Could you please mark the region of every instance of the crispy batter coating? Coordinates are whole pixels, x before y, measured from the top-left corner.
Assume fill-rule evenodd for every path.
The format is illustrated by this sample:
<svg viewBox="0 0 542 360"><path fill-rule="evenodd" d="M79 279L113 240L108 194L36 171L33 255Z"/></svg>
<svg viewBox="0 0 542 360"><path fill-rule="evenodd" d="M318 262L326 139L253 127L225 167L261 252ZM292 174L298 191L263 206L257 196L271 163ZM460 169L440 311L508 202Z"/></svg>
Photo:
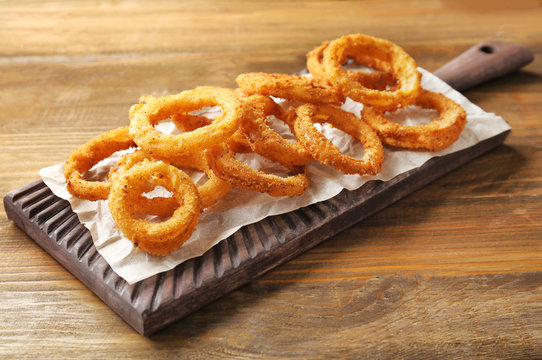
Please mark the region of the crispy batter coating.
<svg viewBox="0 0 542 360"><path fill-rule="evenodd" d="M405 148L435 151L441 150L449 146L458 139L467 122L465 110L461 106L442 94L433 92L427 90L423 90L412 104L423 108L434 109L440 113L439 117L424 125L408 126L398 124L387 119L384 110L376 107L365 106L361 113L361 117L376 131L383 142L388 145Z"/></svg>
<svg viewBox="0 0 542 360"><path fill-rule="evenodd" d="M346 174L374 175L380 172L384 158L382 143L371 127L353 114L331 106L305 104L296 109L297 116L294 123L294 131L296 136L317 161L340 170ZM314 127L313 122L328 123L345 132L361 142L364 148L363 158L359 160L345 154L319 131Z"/></svg>
<svg viewBox="0 0 542 360"><path fill-rule="evenodd" d="M248 106L247 116L244 120L241 126L241 131L247 139L252 150L257 153L279 163L290 165L303 165L313 160L311 155L299 142L291 142L287 140L280 135L269 125L268 116L272 115L289 126L291 130L293 125L288 119L289 117L286 110L269 97L258 95L254 95L244 99Z"/></svg>
<svg viewBox="0 0 542 360"><path fill-rule="evenodd" d="M88 181L83 179L83 175L99 162L108 157L117 151L127 149L136 145L129 134L128 127L123 127L114 129L99 135L94 139L74 150L64 164L64 174L67 186L67 190L73 195L82 199L93 201L107 199L109 194L111 184L104 181Z"/></svg>
<svg viewBox="0 0 542 360"><path fill-rule="evenodd" d="M150 154L164 157L184 155L206 149L216 144L226 141L238 128L240 122L244 116L244 105L234 90L215 87L199 87L195 89L184 91L179 94L156 98L149 98L146 103L141 106L133 107L130 125L130 133L137 144ZM206 107L217 105L222 108L222 114L210 124L191 131L176 135L170 135L161 133L154 128L157 123L179 113L186 113Z"/></svg>
<svg viewBox="0 0 542 360"><path fill-rule="evenodd" d="M217 145L206 151L209 164L217 176L227 181L240 188L247 190L265 193L275 197L284 196L297 196L302 194L310 184L310 180L306 175L304 166L288 167L294 174L287 177L283 177L267 173L252 168L248 165L240 161L235 158L235 153L225 145Z"/></svg>
<svg viewBox="0 0 542 360"><path fill-rule="evenodd" d="M364 65L377 71L372 72L347 70L348 75L355 81L366 88L378 90L390 90L396 87L397 83L393 75L390 71L391 69L387 63L363 54L357 54L355 60L360 64ZM307 68L312 75L321 79L326 79L326 75L324 66L322 62L323 60L324 51L330 43L328 41L308 52L306 56L307 61L306 62Z"/></svg>
<svg viewBox="0 0 542 360"><path fill-rule="evenodd" d="M172 122L176 125L176 127L183 131L193 131L199 128L210 125L214 120L205 116L192 114L180 113L181 114L176 114L171 117ZM228 146L238 153L247 153L252 151L249 143L245 136L240 132L242 131L238 130L226 141Z"/></svg>
<svg viewBox="0 0 542 360"><path fill-rule="evenodd" d="M205 183L197 187L202 203L203 210L211 206L227 194L231 190L233 186L217 177L208 165L205 155L202 151L188 155L180 156L173 158L166 158L153 156L140 149L131 153L125 155L117 162L117 168L112 170L109 175L112 179L120 173L129 169L135 165L145 160L159 161L159 160L176 167L180 169L188 169L197 170L205 173L208 179ZM162 216L169 216L178 205L172 198L158 198L157 202L162 200L161 204L154 203L154 199L146 199L142 199L147 213ZM154 213L159 206L161 213Z"/></svg>
<svg viewBox="0 0 542 360"><path fill-rule="evenodd" d="M242 91L249 95L262 95L271 96L288 100L308 103L323 104L330 104L339 105L343 103L345 99L344 95L328 81L313 77L300 76L283 74L271 74L259 72L240 74L236 79L236 81Z"/></svg>
<svg viewBox="0 0 542 360"><path fill-rule="evenodd" d="M326 78L342 90L344 94L356 101L375 106L384 107L388 109L395 108L409 104L418 94L421 88L420 83L420 76L415 61L399 46L389 41L362 34L352 34L337 39L330 42L323 52L323 58L322 62ZM368 56L379 61L374 60L374 64L388 64L389 71L397 81L397 86L392 90L378 90L367 88L359 82L342 66L349 56L362 61Z"/></svg>
<svg viewBox="0 0 542 360"><path fill-rule="evenodd" d="M188 239L195 229L201 210L201 200L196 186L187 174L176 168L161 161L152 162L144 159L130 168L120 173L116 176L111 188L108 204L115 222L125 237L132 241L137 248L156 255L165 255L178 248ZM173 197L179 205L169 219L159 222L155 222L142 218L140 203L141 195L154 190L156 186L162 186L173 193Z"/></svg>

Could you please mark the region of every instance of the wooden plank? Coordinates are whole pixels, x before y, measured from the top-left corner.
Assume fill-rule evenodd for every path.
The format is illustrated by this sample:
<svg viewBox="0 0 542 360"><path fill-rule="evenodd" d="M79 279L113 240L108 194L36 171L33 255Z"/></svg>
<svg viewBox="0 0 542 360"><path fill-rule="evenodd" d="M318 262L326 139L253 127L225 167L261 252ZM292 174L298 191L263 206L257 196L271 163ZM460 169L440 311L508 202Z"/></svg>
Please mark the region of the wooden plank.
<svg viewBox="0 0 542 360"><path fill-rule="evenodd" d="M399 175L388 182L372 181L354 191L343 191L332 199L303 208L287 214L267 218L257 223L246 226L199 257L185 262L173 269L131 285L115 274L95 248L88 231L78 220L66 201L58 198L39 180L6 194L4 204L8 218L12 220L46 251L78 278L139 333L149 335L211 302L238 287L257 278L264 273L280 264L289 260L334 235L393 203L434 180L502 143L508 135L507 131L468 148L442 157L435 157L420 167Z"/></svg>

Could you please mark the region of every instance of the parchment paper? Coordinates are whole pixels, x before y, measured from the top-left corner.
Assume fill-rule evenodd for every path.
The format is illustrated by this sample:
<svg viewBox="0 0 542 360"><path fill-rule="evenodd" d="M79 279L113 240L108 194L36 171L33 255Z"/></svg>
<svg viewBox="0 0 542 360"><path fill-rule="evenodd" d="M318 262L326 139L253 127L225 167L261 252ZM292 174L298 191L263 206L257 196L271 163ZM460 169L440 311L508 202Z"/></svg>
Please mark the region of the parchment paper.
<svg viewBox="0 0 542 360"><path fill-rule="evenodd" d="M268 216L289 212L310 204L326 200L336 195L344 188L351 190L358 188L369 180L378 179L386 181L404 172L420 166L432 157L445 155L471 146L483 140L509 130L509 125L500 117L484 111L445 83L425 70L420 69L423 75L422 86L427 89L442 93L462 105L467 112L468 122L459 140L445 150L433 153L385 148L385 159L382 171L376 176L345 175L326 166L313 162L308 165L308 174L312 181L310 188L301 196L291 198L287 197L278 198L258 193L235 189L201 215L196 231L189 240L179 249L164 257L149 255L134 248L131 242L124 238L113 222L106 201L92 202L78 199L67 192L63 174L63 163L42 169L39 173L45 183L55 195L70 202L81 223L88 228L98 251L117 274L131 284L172 268L186 260L201 255L220 241L226 238L245 225L256 222ZM321 130L343 151L352 156L360 158L363 152L362 146L336 129L324 126ZM415 108L402 109L395 120L407 124L414 124L426 122L435 114L430 111ZM114 166L120 154L118 153L98 164L93 170L95 178L105 178L110 166ZM358 116L363 105L348 99L342 109L352 112ZM164 132L176 132L175 127L170 123L159 123L158 128ZM259 158L248 158L252 165L267 168L271 163L261 162ZM278 131L285 131L284 137L292 137L285 127Z"/></svg>

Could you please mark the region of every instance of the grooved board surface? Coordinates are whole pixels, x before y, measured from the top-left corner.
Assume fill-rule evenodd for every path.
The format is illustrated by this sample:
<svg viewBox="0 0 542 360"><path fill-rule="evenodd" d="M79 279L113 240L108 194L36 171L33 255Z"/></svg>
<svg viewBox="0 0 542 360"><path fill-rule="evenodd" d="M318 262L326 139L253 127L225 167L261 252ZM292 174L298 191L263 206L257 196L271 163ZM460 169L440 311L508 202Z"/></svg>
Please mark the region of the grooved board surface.
<svg viewBox="0 0 542 360"><path fill-rule="evenodd" d="M89 231L79 222L68 202L57 197L40 180L13 191L5 196L4 203L8 217L12 220L53 257L77 277L138 332L145 335L149 335L261 275L276 266L298 255L337 233L360 221L463 164L502 143L509 132L505 132L461 151L432 159L422 166L402 174L387 182L373 181L354 191L344 191L333 198L283 215L269 217L257 223L246 226L199 257L185 262L173 269L131 285L115 274L94 247Z"/></svg>

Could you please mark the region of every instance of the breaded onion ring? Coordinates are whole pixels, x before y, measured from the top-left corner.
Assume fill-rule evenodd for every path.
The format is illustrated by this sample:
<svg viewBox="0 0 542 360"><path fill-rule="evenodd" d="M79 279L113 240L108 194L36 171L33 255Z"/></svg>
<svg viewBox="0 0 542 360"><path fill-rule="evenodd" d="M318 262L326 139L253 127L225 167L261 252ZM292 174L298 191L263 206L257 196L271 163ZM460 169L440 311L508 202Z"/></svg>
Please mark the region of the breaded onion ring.
<svg viewBox="0 0 542 360"><path fill-rule="evenodd" d="M201 210L201 201L197 189L190 177L179 169L160 161L154 162L144 160L116 176L111 188L108 204L115 222L125 237L132 241L136 247L151 254L160 255L165 255L178 248L191 236L197 224ZM170 218L161 222L153 222L140 217L141 213L140 202L141 194L152 191L157 186L162 186L173 193L173 197L179 205L174 211Z"/></svg>
<svg viewBox="0 0 542 360"><path fill-rule="evenodd" d="M64 165L64 174L68 192L73 195L82 199L93 201L107 199L110 191L110 183L103 181L88 181L83 179L83 174L89 170L100 161L108 157L117 151L126 149L137 146L129 134L128 127L123 127L114 129L99 135L96 138L74 150L68 158Z"/></svg>
<svg viewBox="0 0 542 360"><path fill-rule="evenodd" d="M312 77L281 74L272 74L257 72L241 74L236 78L236 81L242 91L249 95L253 95L258 94L307 103L340 105L344 102L345 98L339 90L326 80Z"/></svg>
<svg viewBox="0 0 542 360"><path fill-rule="evenodd" d="M391 70L382 62L367 56L358 55L355 60L359 63L371 68L380 70L372 72L347 70L349 76L350 76L361 85L370 89L381 90L387 90L391 89L396 85L396 81L391 73L386 71ZM307 53L306 57L307 61L306 62L307 68L312 75L321 79L325 79L326 75L324 66L322 62L324 50L328 47L329 42L326 42Z"/></svg>
<svg viewBox="0 0 542 360"><path fill-rule="evenodd" d="M399 46L389 41L362 34L353 34L331 41L324 50L322 63L324 68L326 78L333 84L341 89L343 93L354 100L362 103L381 107L394 108L406 105L417 96L420 90L420 75L415 61ZM397 81L397 86L392 90L378 90L367 88L359 82L342 66L349 57L361 61L368 56L373 59L374 64L388 64L390 72Z"/></svg>
<svg viewBox="0 0 542 360"><path fill-rule="evenodd" d="M297 196L302 194L310 184L310 180L306 175L304 171L304 166L289 167L285 165L285 167L294 172L294 175L283 177L266 173L262 171L253 169L248 165L240 161L235 158L235 153L224 144L214 146L206 151L206 153L209 165L213 170L217 176L240 188L247 190L265 193L275 197L282 196Z"/></svg>
<svg viewBox="0 0 542 360"><path fill-rule="evenodd" d="M353 114L331 106L305 104L296 109L297 116L294 123L294 132L299 141L303 144L316 160L324 164L335 168L347 174L376 175L381 169L384 158L382 144L378 137L371 127ZM319 131L314 127L313 122L328 123L350 135L361 142L364 148L363 158L359 160L345 154Z"/></svg>
<svg viewBox="0 0 542 360"><path fill-rule="evenodd" d="M207 164L207 159L205 155L202 151L188 155L171 158L165 158L153 156L147 153L143 149L139 149L131 153L125 155L117 162L117 169L110 172L110 177L113 178L124 171L145 160L157 161L159 160L183 170L188 169L196 170L205 173L208 179L201 185L197 187L202 203L202 210L211 206L227 194L231 190L233 186L229 183L217 177ZM149 201L149 205L144 208L149 209L160 206L165 209L160 212L167 215L169 209L174 209L178 204L174 201L170 201L171 198L162 198L161 204L152 205L153 201ZM148 200L154 200L155 198Z"/></svg>
<svg viewBox="0 0 542 360"><path fill-rule="evenodd" d="M138 145L150 154L165 157L183 155L199 151L225 141L237 130L240 122L244 115L244 109L243 104L234 90L215 87L199 87L195 89L184 91L179 94L156 98L151 98L142 106L133 108L130 126L130 133ZM158 122L179 113L186 113L206 107L216 105L222 107L222 114L208 125L177 135L171 135L160 133L154 127Z"/></svg>
<svg viewBox="0 0 542 360"><path fill-rule="evenodd" d="M251 148L254 152L274 161L284 164L291 165L303 165L311 161L312 157L308 151L298 142L291 142L281 136L269 125L268 116L273 115L279 120L287 124L293 132L292 123L288 121L288 115L286 110L269 97L260 95L254 95L243 99L247 105L247 116L242 123L240 129L248 141Z"/></svg>
<svg viewBox="0 0 542 360"><path fill-rule="evenodd" d="M430 109L435 109L440 113L439 117L424 125L408 126L399 124L391 121L386 118L384 110L375 107L365 106L361 113L361 117L377 132L383 143L393 146L412 149L425 149L431 151L437 151L445 148L449 146L457 140L466 124L466 112L461 106L442 94L429 91L424 89L415 100L413 104L420 107Z"/></svg>
<svg viewBox="0 0 542 360"><path fill-rule="evenodd" d="M201 115L187 114L176 114L171 117L172 122L181 130L186 132L193 131L197 129L208 125L212 123L213 119ZM246 153L252 151L249 143L245 136L238 130L226 141L228 146L237 153Z"/></svg>

